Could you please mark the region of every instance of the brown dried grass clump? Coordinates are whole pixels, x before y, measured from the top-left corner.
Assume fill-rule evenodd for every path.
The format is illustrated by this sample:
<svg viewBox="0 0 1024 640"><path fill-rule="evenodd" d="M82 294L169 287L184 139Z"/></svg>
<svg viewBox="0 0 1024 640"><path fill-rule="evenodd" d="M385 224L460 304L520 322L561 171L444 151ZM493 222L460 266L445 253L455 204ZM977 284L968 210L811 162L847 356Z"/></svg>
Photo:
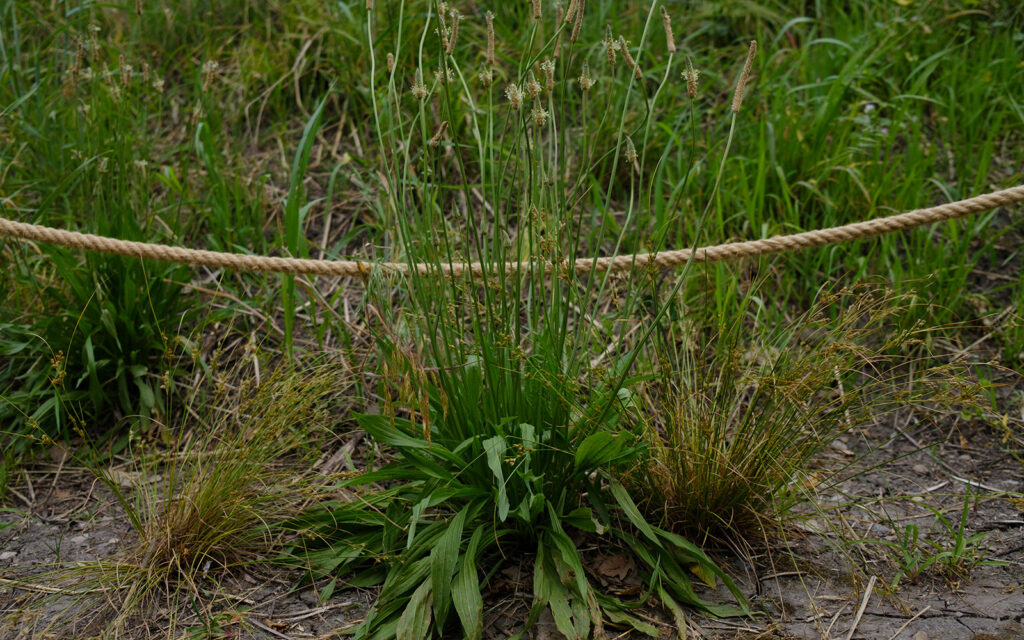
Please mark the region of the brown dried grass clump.
<svg viewBox="0 0 1024 640"><path fill-rule="evenodd" d="M135 444L132 472L97 470L98 478L114 492L138 538L115 557L50 572L47 576L59 588L52 594L29 605L28 610L58 610L47 626L47 631L66 633L86 620L103 620L101 637L118 637L142 619L163 611L161 625L174 630L178 610L209 601L216 590L217 579L252 561L271 562L296 534L286 523L325 491L311 467L311 437L330 422L326 401L346 385L335 368L323 366L309 370L279 369L261 382L246 378L232 391L222 376L212 393L213 403L194 407L186 424L170 434L168 446Z"/></svg>
<svg viewBox="0 0 1024 640"><path fill-rule="evenodd" d="M657 342L662 375L645 388L643 395L651 416L646 429L652 455L635 479L651 497L647 507L660 512L670 526L690 532L735 537L764 517L781 517L800 486L813 458L843 433L909 405L972 403L978 386L969 382L962 367L942 366L923 368L907 379L909 345L920 342L920 331L900 328L897 315L908 301L884 289L863 287L821 297L811 309L783 327L751 331L742 318L704 330L668 329Z"/></svg>

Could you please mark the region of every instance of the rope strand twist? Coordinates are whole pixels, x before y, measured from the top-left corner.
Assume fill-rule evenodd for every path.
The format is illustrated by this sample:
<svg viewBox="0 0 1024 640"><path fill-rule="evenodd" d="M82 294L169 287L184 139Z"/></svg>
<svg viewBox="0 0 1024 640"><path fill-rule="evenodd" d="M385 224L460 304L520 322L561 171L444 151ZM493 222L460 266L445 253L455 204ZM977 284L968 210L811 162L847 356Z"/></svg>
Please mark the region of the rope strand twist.
<svg viewBox="0 0 1024 640"><path fill-rule="evenodd" d="M1024 201L1024 185L963 200L886 217L829 228L756 240L661 252L578 259L571 263L576 273L621 271L652 266L664 270L683 265L692 259L696 262L712 262L745 258L817 247L885 234L982 212ZM299 275L344 276L366 277L375 266L387 271L408 273L410 264L390 262L379 263L356 260L324 260L238 254L131 241L59 229L0 218L0 234L28 241L38 241L66 247L196 266ZM475 276L483 276L484 267L480 262L440 264L441 273L458 277L469 271ZM434 272L438 266L419 263L416 268L419 273ZM544 264L545 272L550 273L569 264ZM518 263L508 263L508 268L516 268Z"/></svg>

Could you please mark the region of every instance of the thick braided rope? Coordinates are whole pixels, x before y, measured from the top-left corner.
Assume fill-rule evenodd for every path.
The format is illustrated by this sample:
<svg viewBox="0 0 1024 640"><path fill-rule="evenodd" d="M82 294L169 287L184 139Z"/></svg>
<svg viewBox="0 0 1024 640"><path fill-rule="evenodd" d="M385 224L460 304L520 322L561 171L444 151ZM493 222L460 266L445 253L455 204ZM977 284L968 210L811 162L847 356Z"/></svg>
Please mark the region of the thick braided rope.
<svg viewBox="0 0 1024 640"><path fill-rule="evenodd" d="M612 271L616 272L653 265L656 269L667 269L685 264L693 256L694 262L711 262L805 249L874 236L965 216L1024 201L1024 185L968 199L872 220L825 229L757 240L662 252L576 260L573 266L577 273ZM199 266L249 271L332 276L367 276L374 265L389 271L407 272L410 266L404 263L373 263L364 261L303 259L218 252L123 240L24 223L0 218L0 235L107 253ZM441 265L442 272L458 276L469 270L476 276L484 274L481 263L455 263ZM421 264L416 267L421 274L436 270L436 266ZM558 265L546 264L543 268L550 273ZM519 265L509 264L511 270Z"/></svg>

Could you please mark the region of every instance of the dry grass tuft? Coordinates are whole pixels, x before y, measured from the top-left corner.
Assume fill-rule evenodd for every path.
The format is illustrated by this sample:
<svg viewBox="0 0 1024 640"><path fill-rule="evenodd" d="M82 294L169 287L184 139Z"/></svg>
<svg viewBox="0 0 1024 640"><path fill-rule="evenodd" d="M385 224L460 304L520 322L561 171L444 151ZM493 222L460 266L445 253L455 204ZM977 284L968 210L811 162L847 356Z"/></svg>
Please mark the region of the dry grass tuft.
<svg viewBox="0 0 1024 640"><path fill-rule="evenodd" d="M811 309L786 326L752 334L742 319L706 331L666 330L657 341L662 374L644 389L644 398L652 417L645 426L652 453L648 464L635 480L650 496L648 508L660 512L669 526L714 536L743 534L764 516L779 517L808 470L810 460L843 433L911 403L958 404L971 401L978 389L963 378L961 369L946 366L925 368L914 375L910 385L904 372L909 358L898 354L919 337L915 331L898 329L897 315L905 301L884 289L861 288L821 297Z"/></svg>
<svg viewBox="0 0 1024 640"><path fill-rule="evenodd" d="M224 401L195 411L191 422L175 432L168 447L137 446L134 477L160 480L138 483L127 490L118 483L125 473L98 472L99 479L114 492L138 537L114 559L91 562L49 574L61 591L33 603L30 608L61 611L51 619L46 631L67 632L89 620L106 621L88 632L115 639L142 620L166 611L166 628L175 629L179 610L209 602L216 589L216 579L250 562L266 563L281 555L294 532L281 524L297 514L323 491L311 472L309 437L330 422L325 401L343 385L337 371L324 367L308 372L281 368L260 383L244 380L234 392L214 391Z"/></svg>

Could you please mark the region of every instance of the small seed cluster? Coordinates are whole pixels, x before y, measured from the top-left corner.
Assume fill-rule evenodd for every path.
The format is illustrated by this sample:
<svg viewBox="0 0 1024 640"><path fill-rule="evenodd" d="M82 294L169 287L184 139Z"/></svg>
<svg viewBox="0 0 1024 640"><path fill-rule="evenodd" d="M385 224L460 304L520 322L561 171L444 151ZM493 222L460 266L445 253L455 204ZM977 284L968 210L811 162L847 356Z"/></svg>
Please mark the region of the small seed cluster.
<svg viewBox="0 0 1024 640"><path fill-rule="evenodd" d="M586 10L586 0L572 0L565 9L559 4L554 7L555 26L554 41L551 49L520 76L505 83L499 90L511 111L523 114L524 121L535 128L544 128L551 120L551 104L543 104L542 97L552 100L556 91L558 72L565 66L558 63L564 57L563 36L568 35L569 43L576 43L579 39ZM456 56L457 51L466 51L468 47L459 48L459 35L466 17L456 8L445 2L439 2L433 15L437 21L436 33L440 54L432 88L425 79L422 68L416 68L408 91L416 102L425 103L439 86L467 87ZM636 82L645 81L641 57L643 51L631 45L624 35L616 34L607 26L601 44L606 65L604 73L613 75L616 66L621 64ZM475 76L483 88L488 89L498 83L502 73L499 62L500 44L497 40L494 13L488 10L483 15L483 30L487 37L478 55L482 63ZM734 114L740 110L753 70L753 63L757 48L756 42L751 42L743 69L734 88L731 110ZM700 73L689 57L685 57L685 67L678 78L685 84L687 97L695 100L699 91ZM595 73L590 60L583 57L575 79L581 92L587 95L598 82L599 75ZM670 66L673 57L678 53L671 16L663 5L660 14ZM429 142L430 146L438 146L451 125L447 121L440 124ZM530 17L535 21L543 21L544 9L540 0L531 0ZM626 140L624 148L629 164L635 164L636 149L631 141ZM387 53L387 66L389 73L394 73L397 65L395 53ZM204 85L213 71L203 68Z"/></svg>

